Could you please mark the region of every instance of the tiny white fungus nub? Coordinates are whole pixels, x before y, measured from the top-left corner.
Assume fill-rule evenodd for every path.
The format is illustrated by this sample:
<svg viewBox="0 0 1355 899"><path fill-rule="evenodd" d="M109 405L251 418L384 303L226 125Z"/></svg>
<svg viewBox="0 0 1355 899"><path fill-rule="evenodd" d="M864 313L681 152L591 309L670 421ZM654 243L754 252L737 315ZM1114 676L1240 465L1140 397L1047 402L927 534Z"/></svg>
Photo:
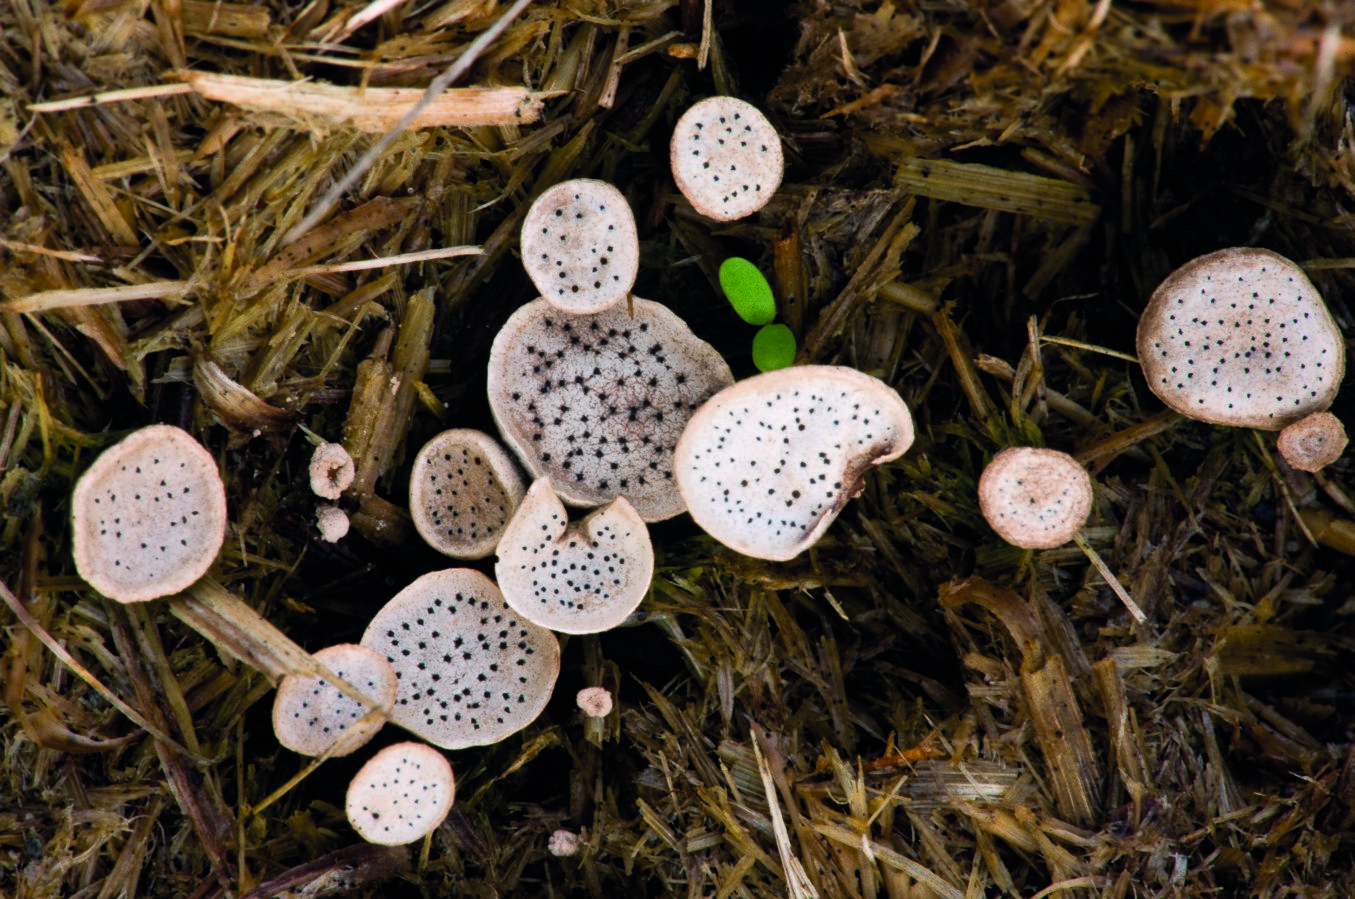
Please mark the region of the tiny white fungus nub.
<svg viewBox="0 0 1355 899"><path fill-rule="evenodd" d="M729 221L744 217L762 208L780 186L784 167L780 139L774 127L756 107L734 97L716 96L698 102L685 112L675 127L670 146L672 172L678 188L698 212L717 221Z"/></svg>
<svg viewBox="0 0 1355 899"><path fill-rule="evenodd" d="M330 543L338 542L346 536L350 527L350 521L346 513L337 506L329 505L321 505L316 508L317 527L323 540Z"/></svg>
<svg viewBox="0 0 1355 899"><path fill-rule="evenodd" d="M579 708L590 718L604 718L613 710L613 700L609 691L602 687L589 687L580 690L576 697L576 702Z"/></svg>
<svg viewBox="0 0 1355 899"><path fill-rule="evenodd" d="M352 483L355 477L355 464L351 457L341 444L325 443L315 447L309 467L309 472L312 491L320 497L336 501Z"/></svg>
<svg viewBox="0 0 1355 899"><path fill-rule="evenodd" d="M558 829L551 834L548 843L548 852L557 857L566 857L576 855L580 847L580 838L578 834L564 829Z"/></svg>
<svg viewBox="0 0 1355 899"><path fill-rule="evenodd" d="M273 721L276 735L282 745L300 754L318 756L325 752L366 715L367 709L325 679L288 675L279 685L273 708ZM335 675L351 684L378 707L389 709L396 699L398 682L392 667L377 651L355 644L339 644L318 650L313 657ZM334 755L347 755L366 743L377 732L375 728L358 741L352 742Z"/></svg>
<svg viewBox="0 0 1355 899"><path fill-rule="evenodd" d="M419 533L429 545L446 555L462 559L479 559L492 553L525 492L525 485L511 456L489 435L471 429L454 429L440 433L426 444L417 455L410 478L409 497L411 517Z"/></svg>
<svg viewBox="0 0 1355 899"><path fill-rule="evenodd" d="M139 430L103 452L78 480L71 501L74 562L80 574L94 589L119 602L145 601L184 590L208 571L224 541L227 519L225 491L216 463L208 451L182 429L167 425L153 425Z"/></svg>
<svg viewBox="0 0 1355 899"><path fill-rule="evenodd" d="M1291 467L1308 472L1316 472L1339 459L1344 452L1348 442L1347 434L1341 421L1329 412L1319 412L1308 416L1288 426L1280 433L1277 443L1279 451Z"/></svg>
<svg viewBox="0 0 1355 899"><path fill-rule="evenodd" d="M1047 449L1018 447L1005 449L997 454L984 470L979 481L978 492L981 511L992 528L1008 543L1027 549L1048 549L1071 541L1087 520L1091 508L1092 492L1090 479L1084 468L1066 453Z"/></svg>
<svg viewBox="0 0 1355 899"><path fill-rule="evenodd" d="M438 827L445 819L454 802L455 786L451 766L441 753L425 744L406 742L386 747L365 764L354 777L347 792L346 807L347 816L355 831L368 842L383 845L404 845L424 837Z"/></svg>
<svg viewBox="0 0 1355 899"><path fill-rule="evenodd" d="M623 194L609 183L591 179L576 179L557 184L538 197L524 218L521 235L521 248L524 267L545 301L558 308L576 315L601 312L625 298L635 284L639 261L639 244L634 216Z"/></svg>

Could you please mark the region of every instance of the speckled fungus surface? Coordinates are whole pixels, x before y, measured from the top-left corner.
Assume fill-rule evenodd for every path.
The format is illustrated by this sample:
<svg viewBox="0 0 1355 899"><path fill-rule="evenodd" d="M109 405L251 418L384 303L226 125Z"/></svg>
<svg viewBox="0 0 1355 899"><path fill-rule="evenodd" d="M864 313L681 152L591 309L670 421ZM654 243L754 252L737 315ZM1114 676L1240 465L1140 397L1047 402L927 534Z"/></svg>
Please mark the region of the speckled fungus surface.
<svg viewBox="0 0 1355 899"><path fill-rule="evenodd" d="M815 542L859 488L865 472L874 464L897 458L912 444L914 433L910 412L896 392L883 382L852 369L833 366L799 366L755 376L718 393L693 416L677 447L675 462L678 484L694 520L717 540L746 555L772 560L790 560Z"/></svg>
<svg viewBox="0 0 1355 899"><path fill-rule="evenodd" d="M467 568L426 573L395 596L378 612L363 634L362 643L384 655L396 671L400 687L390 720L431 743L450 749L492 744L527 726L544 708L559 673L559 641L550 631L526 621L508 607L496 585L482 574Z"/></svg>
<svg viewBox="0 0 1355 899"><path fill-rule="evenodd" d="M81 576L95 589L120 602L144 601L182 591L206 573L223 544L228 516L224 487L213 457L185 431L169 425L153 425L137 431L102 453L78 480L71 501L74 561Z"/></svg>
<svg viewBox="0 0 1355 899"><path fill-rule="evenodd" d="M364 718L368 709L343 693L326 679L288 675L279 686L273 708L273 721L276 735L282 745L300 754L316 756L325 752ZM377 707L389 709L397 697L397 680L393 668L382 655L369 648L353 644L340 644L324 648L314 653L314 657L335 675L353 685ZM347 755L364 745L378 730L374 728L347 741L335 755Z"/></svg>
<svg viewBox="0 0 1355 899"><path fill-rule="evenodd" d="M1092 490L1089 476L1079 463L1066 453L1047 449L1019 447L1006 449L998 453L983 471L979 481L978 492L981 511L992 528L1007 542L1022 548L1047 549L1059 546L1072 540L1087 520L1091 508Z"/></svg>
<svg viewBox="0 0 1355 899"><path fill-rule="evenodd" d="M531 206L522 224L521 248L524 267L545 301L562 310L577 314L598 313L625 298L635 284L639 261L639 244L634 216L624 196L611 184L593 179L576 179L560 183L544 192Z"/></svg>
<svg viewBox="0 0 1355 899"><path fill-rule="evenodd" d="M685 112L674 129L670 147L672 172L678 188L698 212L717 221L728 221L744 217L760 209L771 199L781 182L784 166L780 140L775 129L756 107L732 97L717 96L700 101Z"/></svg>
<svg viewBox="0 0 1355 899"><path fill-rule="evenodd" d="M520 308L506 323L494 341L488 369L488 389L492 412L505 440L535 477L550 477L563 500L576 506L597 506L624 494L645 521L663 520L683 511L682 499L673 488L672 451L690 416L703 402L733 380L726 362L713 348L695 336L679 318L659 304L635 297L633 318L623 304L592 316L568 316L539 300Z"/></svg>
<svg viewBox="0 0 1355 899"><path fill-rule="evenodd" d="M1137 351L1149 386L1168 406L1186 416L1214 424L1277 430L1313 412L1326 410L1337 393L1344 371L1344 346L1339 332L1319 293L1296 264L1268 250L1234 247L1209 254L1178 268L1156 289L1140 320Z"/></svg>
<svg viewBox="0 0 1355 899"><path fill-rule="evenodd" d="M1278 449L1292 468L1315 473L1340 458L1349 442L1342 422L1329 412L1318 412L1293 423L1281 431L1277 441Z"/></svg>
<svg viewBox="0 0 1355 899"><path fill-rule="evenodd" d="M455 786L451 766L440 752L424 744L405 742L386 747L364 765L351 782L346 799L347 816L355 831L368 842L384 845L403 845L422 838L438 827L446 817L454 802Z"/></svg>
<svg viewBox="0 0 1355 899"><path fill-rule="evenodd" d="M418 532L433 548L446 555L463 559L478 559L493 553L503 531L525 493L525 485L511 456L489 435L471 429L454 429L440 433L426 444L417 455L410 478L409 499L411 516Z"/></svg>
<svg viewBox="0 0 1355 899"><path fill-rule="evenodd" d="M556 631L573 634L596 633L618 626L639 604L648 591L653 571L653 550L645 523L624 496L571 525L549 478L537 479L504 533L496 569L496 578L509 606L529 621Z"/></svg>
<svg viewBox="0 0 1355 899"><path fill-rule="evenodd" d="M346 536L350 528L350 521L346 513L340 507L325 504L316 507L316 520L317 528L323 540L330 543L338 542Z"/></svg>
<svg viewBox="0 0 1355 899"><path fill-rule="evenodd" d="M337 500L352 483L355 477L355 465L353 460L341 444L325 443L317 446L313 453L309 468L310 481L312 490L316 495L326 499Z"/></svg>

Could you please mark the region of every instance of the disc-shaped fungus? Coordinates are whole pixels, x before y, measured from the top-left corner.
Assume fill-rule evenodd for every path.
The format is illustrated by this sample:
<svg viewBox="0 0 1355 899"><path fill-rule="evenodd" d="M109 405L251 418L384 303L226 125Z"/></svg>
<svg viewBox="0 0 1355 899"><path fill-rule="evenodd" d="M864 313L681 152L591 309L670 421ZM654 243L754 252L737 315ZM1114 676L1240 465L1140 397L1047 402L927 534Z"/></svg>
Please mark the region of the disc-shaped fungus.
<svg viewBox="0 0 1355 899"><path fill-rule="evenodd" d="M716 96L700 101L686 111L675 126L670 147L672 173L679 190L699 213L718 221L728 221L744 217L762 208L780 186L784 167L780 139L775 129L762 113L749 103L732 97Z"/></svg>
<svg viewBox="0 0 1355 899"><path fill-rule="evenodd" d="M367 711L363 705L343 693L327 679L288 675L279 685L273 708L273 723L279 743L302 755L317 756L329 749L351 728L363 719ZM335 675L353 685L379 708L389 709L397 697L397 680L393 668L381 654L367 647L354 644L337 644L314 652L314 657ZM375 728L350 740L334 755L347 755L364 745L380 728Z"/></svg>
<svg viewBox="0 0 1355 899"><path fill-rule="evenodd" d="M411 517L419 533L429 545L446 555L462 559L479 559L493 552L505 527L524 495L525 487L512 457L489 435L471 429L453 429L438 434L421 449L416 458L410 478L409 499Z"/></svg>
<svg viewBox="0 0 1355 899"><path fill-rule="evenodd" d="M396 671L400 689L391 715L392 722L443 748L454 749L496 743L531 723L545 707L560 669L559 643L553 633L522 618L507 606L500 591L489 578L472 569L453 569L426 573L397 594L376 614L360 642L384 655Z"/></svg>
<svg viewBox="0 0 1355 899"><path fill-rule="evenodd" d="M885 383L852 369L834 366L798 366L754 376L720 392L696 412L678 443L674 462L679 488L693 518L703 529L729 547L750 556L777 561L789 560L814 543L859 488L865 472L874 464L899 457L912 443L914 434L911 416L900 396Z"/></svg>
<svg viewBox="0 0 1355 899"><path fill-rule="evenodd" d="M1318 412L1307 416L1289 425L1280 432L1277 442L1278 449L1292 468L1315 473L1341 457L1349 441L1342 422L1329 412Z"/></svg>
<svg viewBox="0 0 1355 899"><path fill-rule="evenodd" d="M342 445L333 443L324 443L317 446L313 453L309 467L310 484L313 492L317 495L330 500L337 500L352 483L356 472L354 461Z"/></svg>
<svg viewBox="0 0 1355 899"><path fill-rule="evenodd" d="M424 837L438 827L445 819L454 801L455 787L451 766L441 753L425 744L406 742L386 747L370 759L356 774L347 791L346 802L347 817L356 832L368 842L383 845L404 845Z"/></svg>
<svg viewBox="0 0 1355 899"><path fill-rule="evenodd" d="M529 621L556 631L573 634L596 633L618 626L636 608L648 591L653 571L653 552L646 524L623 496L572 525L548 478L541 478L533 484L500 541L496 577L508 605Z"/></svg>
<svg viewBox="0 0 1355 899"><path fill-rule="evenodd" d="M1091 508L1092 492L1090 479L1084 468L1068 454L1050 449L1018 447L1003 450L994 457L980 476L978 492L981 511L990 525L1005 541L1019 547L1031 549L1048 549L1071 541L1087 520Z"/></svg>
<svg viewBox="0 0 1355 899"><path fill-rule="evenodd" d="M74 562L80 574L94 589L119 602L144 601L182 591L206 573L224 541L227 518L225 491L216 463L210 454L186 432L171 425L153 425L140 429L103 452L77 481L71 503Z"/></svg>
<svg viewBox="0 0 1355 899"><path fill-rule="evenodd" d="M639 261L639 246L635 218L624 196L611 184L593 179L577 179L563 182L545 191L531 206L523 222L520 242L524 267L545 301L562 310L577 314L600 312L625 298L635 284Z"/></svg>
<svg viewBox="0 0 1355 899"><path fill-rule="evenodd" d="M646 522L668 519L684 510L682 499L673 488L672 451L690 416L708 398L733 381L725 360L663 305L633 297L634 316L624 303L588 317L566 315L537 299L512 315L494 340L488 370L488 392L493 415L503 437L535 477L550 477L565 503L596 507L624 494Z"/></svg>

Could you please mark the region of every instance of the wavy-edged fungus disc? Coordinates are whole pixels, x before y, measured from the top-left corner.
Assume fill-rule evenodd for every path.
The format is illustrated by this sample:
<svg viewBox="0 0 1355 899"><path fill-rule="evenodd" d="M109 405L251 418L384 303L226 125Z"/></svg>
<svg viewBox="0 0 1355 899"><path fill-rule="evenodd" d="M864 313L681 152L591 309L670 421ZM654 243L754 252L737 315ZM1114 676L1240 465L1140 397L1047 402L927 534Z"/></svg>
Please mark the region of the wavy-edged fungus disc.
<svg viewBox="0 0 1355 899"><path fill-rule="evenodd" d="M1050 449L1018 447L1005 449L997 454L983 471L978 484L978 494L982 514L996 533L1010 544L1027 549L1048 549L1071 541L1087 520L1091 508L1092 490L1090 479L1084 468L1068 454Z"/></svg>
<svg viewBox="0 0 1355 899"><path fill-rule="evenodd" d="M426 836L441 824L452 807L455 791L453 772L447 759L438 751L422 743L406 742L389 746L377 753L356 774L347 791L346 810L350 824L361 837L371 843L383 845L405 845Z"/></svg>
<svg viewBox="0 0 1355 899"><path fill-rule="evenodd" d="M697 102L681 116L673 132L670 149L672 171L677 187L698 212L717 221L729 221L744 217L762 208L771 198L781 183L784 166L780 139L774 127L757 108L746 102L732 97L716 96Z"/></svg>
<svg viewBox="0 0 1355 899"><path fill-rule="evenodd" d="M575 314L596 313L608 308L625 298L634 285L638 273L639 244L634 216L623 194L609 183L591 179L577 179L563 182L545 191L531 206L523 222L520 242L524 267L544 299L557 308Z"/></svg>
<svg viewBox="0 0 1355 899"><path fill-rule="evenodd" d="M1305 417L1289 425L1280 432L1277 443L1280 452L1291 467L1308 472L1316 472L1339 459L1344 452L1348 442L1347 434L1341 421L1329 412L1319 412Z"/></svg>
<svg viewBox="0 0 1355 899"><path fill-rule="evenodd" d="M611 693L602 687L588 687L580 690L576 696L576 704L589 718L604 718L613 710L613 701Z"/></svg>
<svg viewBox="0 0 1355 899"><path fill-rule="evenodd" d="M79 573L94 589L119 602L144 601L182 591L204 575L212 564L224 540L227 521L225 490L213 456L185 431L171 425L153 425L139 430L103 452L77 481L71 504L74 560Z"/></svg>
<svg viewBox="0 0 1355 899"><path fill-rule="evenodd" d="M354 461L341 444L323 443L314 450L309 467L310 484L313 492L320 497L336 501L352 483L356 472Z"/></svg>
<svg viewBox="0 0 1355 899"><path fill-rule="evenodd" d="M549 478L537 479L503 534L495 574L508 605L529 621L556 631L573 634L596 633L618 626L637 607L649 589L654 560L652 546L645 523L624 496L571 525Z"/></svg>
<svg viewBox="0 0 1355 899"><path fill-rule="evenodd" d="M507 524L525 494L525 485L511 456L489 435L470 429L453 429L438 434L421 449L416 458L410 478L409 499L411 517L419 533L429 545L446 555L461 559L481 559L494 551Z"/></svg>
<svg viewBox="0 0 1355 899"><path fill-rule="evenodd" d="M367 708L345 694L326 679L287 675L279 685L273 708L273 723L279 742L292 751L309 756L320 756L365 716ZM378 707L390 709L396 698L398 684L393 668L381 654L367 647L354 644L337 644L314 652L314 658L336 675L355 687ZM349 740L336 755L347 755L364 745L377 731L373 729L356 739Z"/></svg>
<svg viewBox="0 0 1355 899"><path fill-rule="evenodd" d="M635 297L633 317L624 303L595 315L572 317L538 299L513 314L493 342L488 371L488 392L493 415L504 439L535 477L550 477L563 501L578 506L598 506L624 494L646 522L663 520L684 511L682 499L673 488L672 451L690 416L706 400L733 381L726 361L663 305Z"/></svg>
<svg viewBox="0 0 1355 899"><path fill-rule="evenodd" d="M1277 430L1310 413L1326 410L1338 391L1344 372L1344 345L1340 334L1318 291L1295 263L1272 252L1254 248L1228 248L1197 258L1173 272L1155 291L1139 322L1137 350L1149 387L1171 408L1186 416L1213 424Z"/></svg>
<svg viewBox="0 0 1355 899"><path fill-rule="evenodd" d="M454 749L496 743L531 723L544 710L560 668L559 644L553 633L522 618L508 607L495 583L472 569L451 569L424 574L395 596L378 612L364 633L361 643L383 654L394 668L401 685L391 716L392 722L443 748Z"/></svg>
<svg viewBox="0 0 1355 899"><path fill-rule="evenodd" d="M693 416L676 449L675 466L679 488L695 521L714 538L745 555L776 561L789 560L813 544L859 488L863 475L873 464L897 458L914 442L912 417L899 395L884 382L849 368L834 366L800 366L762 374L740 382L716 395Z"/></svg>

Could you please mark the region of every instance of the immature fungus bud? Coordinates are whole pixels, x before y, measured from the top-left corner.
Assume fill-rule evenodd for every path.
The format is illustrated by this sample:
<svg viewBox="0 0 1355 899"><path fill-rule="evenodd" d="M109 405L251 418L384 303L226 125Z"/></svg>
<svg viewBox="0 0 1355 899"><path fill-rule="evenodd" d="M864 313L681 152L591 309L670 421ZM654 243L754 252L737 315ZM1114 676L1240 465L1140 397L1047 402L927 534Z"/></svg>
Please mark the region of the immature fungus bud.
<svg viewBox="0 0 1355 899"><path fill-rule="evenodd" d="M1149 387L1171 408L1188 417L1214 424L1277 430L1313 412L1326 410L1336 395L1344 373L1344 346L1339 331L1318 292L1296 264L1268 250L1234 247L1209 254L1178 268L1157 288L1143 314L1138 329L1138 353Z"/></svg>
<svg viewBox="0 0 1355 899"><path fill-rule="evenodd" d="M311 488L313 492L320 497L336 501L352 483L355 476L355 463L343 446L333 443L325 443L315 447L309 468Z"/></svg>
<svg viewBox="0 0 1355 899"><path fill-rule="evenodd" d="M633 298L634 316L622 304L592 316L564 315L539 299L513 314L493 342L488 371L488 392L493 415L503 437L535 477L550 477L563 501L577 506L598 506L624 494L647 523L669 518L683 511L682 499L673 488L672 451L688 419L703 402L733 380L727 364L713 348L695 336L680 319L659 303Z"/></svg>
<svg viewBox="0 0 1355 899"><path fill-rule="evenodd" d="M224 541L227 517L224 486L213 457L185 431L167 424L144 427L102 453L76 483L71 502L74 562L80 574L94 589L119 602L145 601L181 591L206 574Z"/></svg>
<svg viewBox="0 0 1355 899"><path fill-rule="evenodd" d="M611 184L593 179L577 179L560 183L544 192L530 207L522 225L521 248L524 267L543 298L554 307L575 314L598 313L625 298L636 282L639 260L639 244L634 216L624 196Z"/></svg>
<svg viewBox="0 0 1355 899"><path fill-rule="evenodd" d="M895 391L883 382L852 369L834 366L798 366L755 376L718 393L693 416L677 447L674 463L680 490L695 521L713 537L742 554L780 562L795 557L819 538L849 499L859 491L864 473L874 464L898 458L912 444L914 433L910 412Z"/></svg>
<svg viewBox="0 0 1355 899"><path fill-rule="evenodd" d="M1328 412L1318 412L1305 417L1284 428L1279 435L1277 445L1286 462L1293 468L1309 472L1316 472L1340 458L1346 448L1348 440L1344 427L1340 420Z"/></svg>
<svg viewBox="0 0 1355 899"><path fill-rule="evenodd" d="M317 756L328 750L367 714L367 709L324 678L312 678L290 675L281 680L273 708L273 723L279 743L302 755ZM396 700L398 682L392 666L377 651L355 644L340 644L320 649L313 657L338 677L353 685L378 708L389 709ZM360 735L352 735L335 755L347 755L364 745L377 731L379 727Z"/></svg>
<svg viewBox="0 0 1355 899"><path fill-rule="evenodd" d="M548 478L540 478L531 487L500 541L496 577L508 605L529 621L558 632L577 634L602 632L621 624L647 594L653 572L653 552L646 524L623 496L572 525Z"/></svg>
<svg viewBox="0 0 1355 899"><path fill-rule="evenodd" d="M717 221L728 221L744 217L762 208L780 186L784 167L780 139L774 127L754 106L737 98L718 96L700 101L685 112L676 125L671 141L671 167L677 187L698 212Z"/></svg>
<svg viewBox="0 0 1355 899"><path fill-rule="evenodd" d="M978 492L981 511L992 528L1008 543L1027 549L1047 549L1059 546L1073 539L1086 521L1091 510L1092 490L1090 479L1084 468L1066 453L1047 449L1019 447L1005 449L997 454L984 470L979 481Z"/></svg>
<svg viewBox="0 0 1355 899"><path fill-rule="evenodd" d="M576 855L580 847L580 836L566 829L558 829L551 834L548 843L548 852L557 857L566 857Z"/></svg>
<svg viewBox="0 0 1355 899"><path fill-rule="evenodd" d="M609 691L601 687L588 687L579 691L576 697L577 706L590 718L604 718L613 710L613 700Z"/></svg>
<svg viewBox="0 0 1355 899"><path fill-rule="evenodd" d="M350 526L350 521L347 514L337 506L329 505L319 505L316 510L316 523L322 539L327 542L334 543L344 538L348 533Z"/></svg>
<svg viewBox="0 0 1355 899"><path fill-rule="evenodd" d="M405 742L386 747L370 759L355 776L347 792L346 811L350 824L361 837L369 842L382 845L405 845L426 836L444 821L454 801L455 787L451 766L441 753L425 744Z"/></svg>
<svg viewBox="0 0 1355 899"><path fill-rule="evenodd" d="M531 723L544 708L558 675L560 660L558 640L550 631L526 621L508 607L492 580L472 569L451 569L424 574L390 600L375 616L362 637L362 644L381 652L395 669L400 686L391 721L442 748L453 749L496 743Z"/></svg>
<svg viewBox="0 0 1355 899"><path fill-rule="evenodd" d="M409 493L410 512L416 529L429 545L446 555L462 559L478 559L493 553L505 528L525 493L525 486L512 458L494 439L480 431L454 428L437 435L420 450L411 473Z"/></svg>

